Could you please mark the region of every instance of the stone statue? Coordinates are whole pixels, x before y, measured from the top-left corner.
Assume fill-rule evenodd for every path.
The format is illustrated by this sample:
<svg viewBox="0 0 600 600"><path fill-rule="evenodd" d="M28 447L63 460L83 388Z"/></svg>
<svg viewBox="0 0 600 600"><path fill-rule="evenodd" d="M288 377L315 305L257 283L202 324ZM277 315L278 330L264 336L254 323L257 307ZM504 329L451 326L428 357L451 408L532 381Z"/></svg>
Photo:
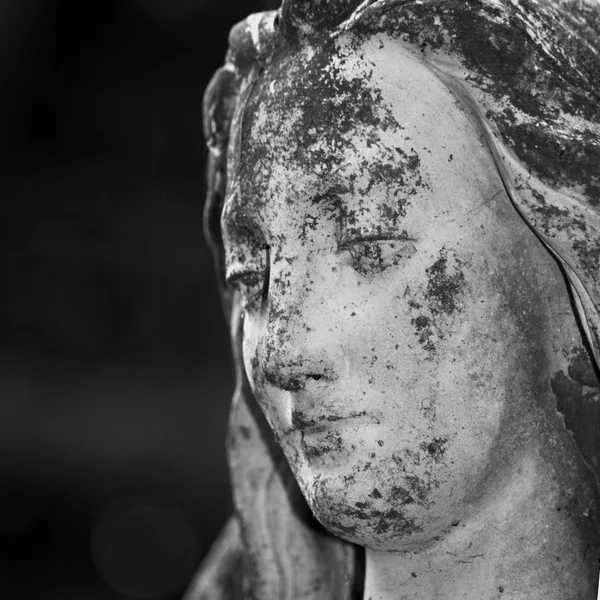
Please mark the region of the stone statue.
<svg viewBox="0 0 600 600"><path fill-rule="evenodd" d="M600 562L600 387L598 376L600 345L600 2L586 0L284 0L281 10L252 16L232 30L227 58L206 92L205 121L210 154L206 224L230 325L237 379L227 442L236 513L187 595L191 598L430 600L595 600Z"/></svg>

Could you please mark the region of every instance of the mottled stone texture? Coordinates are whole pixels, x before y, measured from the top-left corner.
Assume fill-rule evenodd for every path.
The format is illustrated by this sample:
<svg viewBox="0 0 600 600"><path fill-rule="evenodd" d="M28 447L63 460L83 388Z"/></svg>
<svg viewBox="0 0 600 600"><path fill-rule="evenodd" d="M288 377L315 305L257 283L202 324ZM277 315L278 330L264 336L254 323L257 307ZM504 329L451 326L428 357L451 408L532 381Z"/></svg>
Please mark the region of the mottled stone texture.
<svg viewBox="0 0 600 600"><path fill-rule="evenodd" d="M206 224L231 329L238 384L232 406L228 444L236 519L190 598L464 598L593 599L599 563L600 385L598 380L600 267L600 4L593 2L475 0L375 1L340 0L336 2L285 1L279 12L254 15L232 30L226 63L208 88L205 103L206 134L210 150Z"/></svg>

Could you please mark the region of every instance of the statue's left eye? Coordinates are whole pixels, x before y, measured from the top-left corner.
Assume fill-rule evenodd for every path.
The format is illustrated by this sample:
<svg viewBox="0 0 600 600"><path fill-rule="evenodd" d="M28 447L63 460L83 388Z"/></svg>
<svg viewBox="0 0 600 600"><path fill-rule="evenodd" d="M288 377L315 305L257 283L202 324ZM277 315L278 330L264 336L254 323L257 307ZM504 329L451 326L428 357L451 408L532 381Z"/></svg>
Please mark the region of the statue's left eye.
<svg viewBox="0 0 600 600"><path fill-rule="evenodd" d="M396 266L403 260L409 258L415 254L416 249L412 241L406 240L384 239L378 239L376 240L358 240L352 243L346 243L344 247L349 251L352 261L352 266L360 273L364 275L372 273L380 273L392 266Z"/></svg>

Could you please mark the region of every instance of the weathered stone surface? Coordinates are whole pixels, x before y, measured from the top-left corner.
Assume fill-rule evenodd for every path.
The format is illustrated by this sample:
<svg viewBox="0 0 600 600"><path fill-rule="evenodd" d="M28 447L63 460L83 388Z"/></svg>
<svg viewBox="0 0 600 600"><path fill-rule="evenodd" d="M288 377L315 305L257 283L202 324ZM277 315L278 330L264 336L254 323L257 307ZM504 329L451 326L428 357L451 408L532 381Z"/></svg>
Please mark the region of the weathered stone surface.
<svg viewBox="0 0 600 600"><path fill-rule="evenodd" d="M597 3L518 0L339 1L335 2L286 1L279 12L253 16L232 30L227 64L215 77L205 97L206 132L211 152L206 223L231 324L239 384L232 411L229 450L236 509L244 557L244 597L267 598L441 598L594 598L600 552L598 527L600 456L598 376L600 283L600 65L598 40L600 7ZM364 585L360 575L360 548L366 548L367 570Z"/></svg>

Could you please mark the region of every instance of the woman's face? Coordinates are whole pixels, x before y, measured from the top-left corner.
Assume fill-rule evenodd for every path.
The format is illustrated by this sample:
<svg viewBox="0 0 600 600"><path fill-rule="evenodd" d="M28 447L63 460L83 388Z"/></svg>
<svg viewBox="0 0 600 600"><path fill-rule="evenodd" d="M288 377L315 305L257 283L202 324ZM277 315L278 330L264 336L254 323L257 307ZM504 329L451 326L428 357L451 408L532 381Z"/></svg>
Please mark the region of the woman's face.
<svg viewBox="0 0 600 600"><path fill-rule="evenodd" d="M545 309L538 296L534 259L540 245L511 207L488 151L463 110L426 67L383 36L354 48L349 41L321 51L300 50L267 67L245 105L242 129L232 138L228 196L222 219L228 282L238 291L244 305L243 357L250 384L316 516L333 534L373 548L401 550L428 539L465 517L494 484L488 476L502 432L512 426L510 406L524 403L523 391L531 382L530 363Z"/></svg>

